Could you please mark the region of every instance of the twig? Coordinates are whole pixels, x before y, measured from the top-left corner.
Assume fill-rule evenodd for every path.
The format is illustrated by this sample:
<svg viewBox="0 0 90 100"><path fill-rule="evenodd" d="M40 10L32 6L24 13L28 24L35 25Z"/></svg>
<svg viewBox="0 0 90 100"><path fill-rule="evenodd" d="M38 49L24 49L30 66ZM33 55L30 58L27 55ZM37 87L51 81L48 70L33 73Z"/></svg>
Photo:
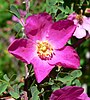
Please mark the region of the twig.
<svg viewBox="0 0 90 100"><path fill-rule="evenodd" d="M28 100L27 92L25 91L24 90L22 97L21 95L21 100Z"/></svg>
<svg viewBox="0 0 90 100"><path fill-rule="evenodd" d="M29 9L30 5L29 4L29 0L25 0L26 4L26 12L29 13Z"/></svg>
<svg viewBox="0 0 90 100"><path fill-rule="evenodd" d="M20 98L24 98L24 100L28 100L28 75L29 77L28 67L26 63L25 66L25 74L24 85L24 89L23 96Z"/></svg>
<svg viewBox="0 0 90 100"><path fill-rule="evenodd" d="M29 74L28 69L28 68L27 64L25 64L25 78L26 80Z"/></svg>

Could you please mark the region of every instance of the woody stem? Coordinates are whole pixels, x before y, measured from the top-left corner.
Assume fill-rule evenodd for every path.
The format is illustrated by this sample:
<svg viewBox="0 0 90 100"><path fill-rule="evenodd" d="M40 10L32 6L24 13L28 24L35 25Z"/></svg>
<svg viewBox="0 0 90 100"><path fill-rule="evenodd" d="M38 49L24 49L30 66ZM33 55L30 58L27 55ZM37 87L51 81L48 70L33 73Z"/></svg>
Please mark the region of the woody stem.
<svg viewBox="0 0 90 100"><path fill-rule="evenodd" d="M28 100L28 75L29 77L28 67L26 63L25 66L25 73L24 86L24 100Z"/></svg>

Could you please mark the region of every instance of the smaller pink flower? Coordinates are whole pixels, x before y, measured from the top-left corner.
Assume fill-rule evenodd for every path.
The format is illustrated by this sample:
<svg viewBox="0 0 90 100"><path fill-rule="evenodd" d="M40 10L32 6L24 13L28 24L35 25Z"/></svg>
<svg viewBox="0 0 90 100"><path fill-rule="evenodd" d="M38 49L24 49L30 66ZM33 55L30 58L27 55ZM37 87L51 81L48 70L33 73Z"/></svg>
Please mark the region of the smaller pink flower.
<svg viewBox="0 0 90 100"><path fill-rule="evenodd" d="M90 13L90 8L86 8L85 13Z"/></svg>
<svg viewBox="0 0 90 100"><path fill-rule="evenodd" d="M73 20L75 25L77 26L77 27L73 35L74 36L78 38L80 38L78 39L85 37L88 33L90 36L90 17L82 16L84 15L80 14L73 13L69 15L68 18L69 20Z"/></svg>
<svg viewBox="0 0 90 100"><path fill-rule="evenodd" d="M88 94L83 93L84 89L82 87L74 86L66 86L66 87L59 89L53 92L50 97L50 100L90 100L90 98L86 95Z"/></svg>

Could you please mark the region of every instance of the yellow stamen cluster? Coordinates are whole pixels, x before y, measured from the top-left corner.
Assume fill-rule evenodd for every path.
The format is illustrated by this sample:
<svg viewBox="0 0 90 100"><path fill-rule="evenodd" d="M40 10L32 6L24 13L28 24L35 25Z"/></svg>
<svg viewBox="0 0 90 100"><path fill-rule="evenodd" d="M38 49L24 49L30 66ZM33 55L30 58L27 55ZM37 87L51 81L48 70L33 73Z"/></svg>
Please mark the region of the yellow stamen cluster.
<svg viewBox="0 0 90 100"><path fill-rule="evenodd" d="M81 25L83 22L83 18L82 14L77 14L76 18Z"/></svg>
<svg viewBox="0 0 90 100"><path fill-rule="evenodd" d="M78 19L79 24L82 24L83 22L83 17L82 13L83 15L83 10L80 10L80 14L77 14L76 17L77 21Z"/></svg>
<svg viewBox="0 0 90 100"><path fill-rule="evenodd" d="M53 50L52 46L47 42L49 41L37 41L37 47L36 45L37 51L37 53L39 57L43 60L50 60L52 58L53 54Z"/></svg>

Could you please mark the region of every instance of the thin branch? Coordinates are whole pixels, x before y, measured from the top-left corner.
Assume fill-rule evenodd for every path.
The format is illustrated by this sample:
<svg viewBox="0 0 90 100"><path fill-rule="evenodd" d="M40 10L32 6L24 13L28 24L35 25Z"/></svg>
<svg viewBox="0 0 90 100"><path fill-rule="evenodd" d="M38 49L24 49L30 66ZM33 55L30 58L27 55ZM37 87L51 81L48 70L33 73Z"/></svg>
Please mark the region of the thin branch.
<svg viewBox="0 0 90 100"><path fill-rule="evenodd" d="M27 92L25 91L24 90L22 97L21 95L21 100L28 100Z"/></svg>
<svg viewBox="0 0 90 100"><path fill-rule="evenodd" d="M29 73L27 64L25 64L25 79L28 77Z"/></svg>
<svg viewBox="0 0 90 100"><path fill-rule="evenodd" d="M29 77L28 67L26 63L25 66L25 74L24 85L24 89L23 96L20 98L24 98L24 100L28 100L28 75Z"/></svg>
<svg viewBox="0 0 90 100"><path fill-rule="evenodd" d="M29 0L25 0L26 4L26 12L29 13L29 7L30 9Z"/></svg>

